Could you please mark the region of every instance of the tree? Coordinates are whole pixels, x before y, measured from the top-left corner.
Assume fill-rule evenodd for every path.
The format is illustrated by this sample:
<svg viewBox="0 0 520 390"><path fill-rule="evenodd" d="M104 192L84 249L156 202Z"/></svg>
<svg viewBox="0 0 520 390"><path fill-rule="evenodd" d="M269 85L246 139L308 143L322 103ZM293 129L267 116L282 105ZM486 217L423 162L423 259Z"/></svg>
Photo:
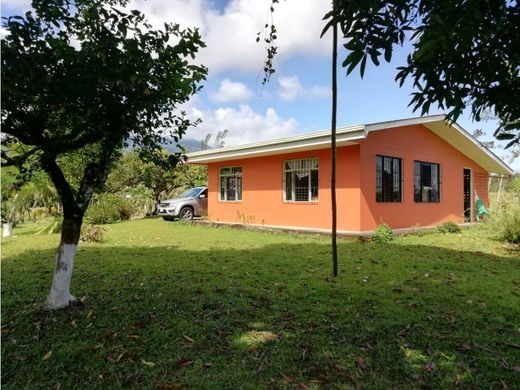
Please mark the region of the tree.
<svg viewBox="0 0 520 390"><path fill-rule="evenodd" d="M218 132L215 138L214 144L214 148L221 148L225 146L225 139L229 132L227 128L223 130ZM209 143L212 137L212 133L208 133L205 137L205 138L201 140L201 150L205 150L210 149Z"/></svg>
<svg viewBox="0 0 520 390"><path fill-rule="evenodd" d="M479 121L488 111L498 118L500 124L494 135L499 139L509 140L507 147L520 142L520 28L520 8L517 1L499 0L471 0L462 2L446 0L337 0L337 11L326 15L328 22L326 28L337 23L340 25L348 54L343 64L348 74L358 67L363 77L368 57L377 67L382 55L385 61L390 62L395 46L410 42L413 48L404 65L398 68L396 79L402 85L408 79L412 79L415 90L410 103L414 110L421 110L421 114L427 113L433 103L450 110L449 116L454 122L469 105L474 119Z"/></svg>
<svg viewBox="0 0 520 390"><path fill-rule="evenodd" d="M337 208L336 185L336 138L337 116L337 75L338 33L337 22L326 26L322 34L322 38L329 26L332 26L332 66L331 75L332 81L331 88L332 92L331 113L331 209L331 238L332 260L332 273L335 278L338 274L337 236ZM272 0L270 9L271 17L271 25L266 24L264 28L268 28L269 34L264 40L267 45L267 56L264 67L264 77L262 83L265 85L275 71L273 64L273 60L277 53L277 48L274 43L277 38L277 31L273 21L272 14L274 11L274 6L280 0ZM335 15L337 4L333 0L331 13ZM260 32L257 37L257 42L260 42Z"/></svg>
<svg viewBox="0 0 520 390"><path fill-rule="evenodd" d="M73 260L77 249L83 217L94 192L102 189L110 168L123 147L131 143L140 147L142 158L155 159L154 151L170 136L176 143L193 123L182 113L175 111L178 105L185 102L200 89L199 83L206 78L207 69L192 63L198 49L204 45L197 30L181 30L177 24L165 24L163 30L153 30L140 11L125 11L127 0L33 0L33 10L22 16L9 17L2 23L8 32L2 43L2 116L2 130L7 136L9 142L15 141L30 147L26 152L15 154L2 150L2 161L8 165L19 165L28 158L36 158L41 168L48 174L57 190L63 209L63 223L60 243L57 251L55 272L47 304L49 308L66 307L75 298L70 294ZM81 154L83 162L71 176L66 176L62 167L64 158L74 150ZM161 162L174 166L181 158L181 153L169 155Z"/></svg>
<svg viewBox="0 0 520 390"><path fill-rule="evenodd" d="M139 157L139 151L134 150L127 152L119 159L110 173L106 182L105 191L122 195L126 195L130 189L141 185L150 191L152 196L151 200L155 206L163 199L170 196L179 191L183 191L188 188L207 184L207 168L204 166L197 166L188 164L181 162L172 169L153 162L143 162ZM168 153L164 148L156 152L161 154L164 159Z"/></svg>
<svg viewBox="0 0 520 390"><path fill-rule="evenodd" d="M382 58L390 63L395 46L409 43L413 46L405 64L398 68L396 79L402 86L406 80L411 79L415 90L410 103L414 110L420 110L422 115L428 113L432 105L436 104L442 109L450 110L448 116L455 122L466 107L470 107L474 119L478 121L490 113L499 120L499 126L494 133L497 139L510 140L506 147L520 143L520 28L520 7L517 1L499 0L471 0L467 1L433 0L333 0L337 11L331 11L323 18L327 20L325 30L337 24L341 27L345 48L348 54L343 62L347 75L357 68L363 77L368 59L378 67ZM276 29L272 23L266 25L268 32L264 82L268 81L274 71L273 59L277 52L276 42L277 36ZM279 0L273 0L271 8L276 4Z"/></svg>

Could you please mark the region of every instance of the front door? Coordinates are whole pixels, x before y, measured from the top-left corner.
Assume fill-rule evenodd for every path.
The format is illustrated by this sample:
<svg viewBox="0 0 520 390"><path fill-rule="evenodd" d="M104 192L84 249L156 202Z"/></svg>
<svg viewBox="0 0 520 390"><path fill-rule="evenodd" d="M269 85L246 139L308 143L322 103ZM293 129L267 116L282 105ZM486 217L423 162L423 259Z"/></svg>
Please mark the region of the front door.
<svg viewBox="0 0 520 390"><path fill-rule="evenodd" d="M464 169L463 174L463 192L464 222L471 222L472 216L471 188L471 169Z"/></svg>

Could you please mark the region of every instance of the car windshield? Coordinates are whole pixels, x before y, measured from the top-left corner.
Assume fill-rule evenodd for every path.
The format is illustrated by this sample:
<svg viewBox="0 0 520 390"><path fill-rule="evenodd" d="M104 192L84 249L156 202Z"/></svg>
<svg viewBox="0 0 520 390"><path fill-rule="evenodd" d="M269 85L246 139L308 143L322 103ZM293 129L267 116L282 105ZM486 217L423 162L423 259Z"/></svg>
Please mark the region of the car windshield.
<svg viewBox="0 0 520 390"><path fill-rule="evenodd" d="M186 191L179 196L181 198L196 197L196 195L200 192L201 188L193 188Z"/></svg>

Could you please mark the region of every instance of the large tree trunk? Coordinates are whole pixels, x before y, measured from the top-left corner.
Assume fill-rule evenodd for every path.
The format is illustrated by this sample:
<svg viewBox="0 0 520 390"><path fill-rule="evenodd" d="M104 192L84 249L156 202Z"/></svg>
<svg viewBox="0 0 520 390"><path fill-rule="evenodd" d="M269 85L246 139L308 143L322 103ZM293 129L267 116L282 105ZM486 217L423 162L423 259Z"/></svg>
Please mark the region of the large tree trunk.
<svg viewBox="0 0 520 390"><path fill-rule="evenodd" d="M77 249L81 230L82 218L66 216L64 216L60 243L57 249L55 271L50 292L47 298L47 307L50 309L59 309L67 306L76 299L70 292L70 285L72 276L74 259Z"/></svg>

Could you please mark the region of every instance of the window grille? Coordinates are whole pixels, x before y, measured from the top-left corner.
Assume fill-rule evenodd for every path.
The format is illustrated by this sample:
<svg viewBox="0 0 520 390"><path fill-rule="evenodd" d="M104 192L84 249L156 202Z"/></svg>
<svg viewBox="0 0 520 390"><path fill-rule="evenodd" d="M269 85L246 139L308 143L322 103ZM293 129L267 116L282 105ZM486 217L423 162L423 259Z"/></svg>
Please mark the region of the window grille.
<svg viewBox="0 0 520 390"><path fill-rule="evenodd" d="M225 167L220 169L220 201L238 201L242 200L242 167Z"/></svg>
<svg viewBox="0 0 520 390"><path fill-rule="evenodd" d="M376 202L401 202L402 184L401 163L401 159L397 158L377 155L376 158Z"/></svg>
<svg viewBox="0 0 520 390"><path fill-rule="evenodd" d="M291 202L317 202L319 189L318 182L318 158L307 158L305 159L286 160L284 163L284 201Z"/></svg>
<svg viewBox="0 0 520 390"><path fill-rule="evenodd" d="M440 202L440 165L435 163L422 162L418 161L414 161L414 201L418 203L436 203Z"/></svg>

